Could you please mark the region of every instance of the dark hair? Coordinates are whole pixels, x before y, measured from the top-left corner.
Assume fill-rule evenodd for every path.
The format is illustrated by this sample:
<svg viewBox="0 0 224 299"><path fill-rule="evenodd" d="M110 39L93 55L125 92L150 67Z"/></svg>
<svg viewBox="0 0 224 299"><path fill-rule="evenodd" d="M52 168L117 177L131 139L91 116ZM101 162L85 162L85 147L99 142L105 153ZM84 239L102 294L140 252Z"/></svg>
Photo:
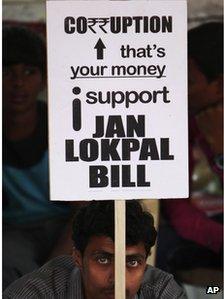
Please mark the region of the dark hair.
<svg viewBox="0 0 224 299"><path fill-rule="evenodd" d="M44 40L36 33L24 27L12 26L4 26L3 29L3 66L9 66L15 64L23 63L28 65L35 66L39 68L43 76L46 74L46 46Z"/></svg>
<svg viewBox="0 0 224 299"><path fill-rule="evenodd" d="M114 242L114 201L92 201L89 205L82 207L77 213L74 219L73 224L73 233L72 237L75 247L83 254L88 243L90 238L94 236L109 236ZM153 218L151 214L143 210L139 202L134 200L130 201L126 201L126 245L137 245L140 241L144 243L147 255L150 253L150 249L155 243L157 233L154 226L154 222Z"/></svg>
<svg viewBox="0 0 224 299"><path fill-rule="evenodd" d="M207 78L209 80L213 80L219 75L223 73L223 23L219 22L209 22L211 23L206 23L190 30L189 29L188 36L188 53L189 57L194 59L197 64L199 68Z"/></svg>

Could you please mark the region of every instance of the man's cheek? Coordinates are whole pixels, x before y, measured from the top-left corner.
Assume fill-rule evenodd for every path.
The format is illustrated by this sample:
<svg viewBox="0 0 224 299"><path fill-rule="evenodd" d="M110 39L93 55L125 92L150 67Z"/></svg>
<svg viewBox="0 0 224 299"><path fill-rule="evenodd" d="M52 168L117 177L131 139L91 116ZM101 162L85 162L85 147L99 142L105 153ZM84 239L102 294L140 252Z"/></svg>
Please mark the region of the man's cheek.
<svg viewBox="0 0 224 299"><path fill-rule="evenodd" d="M106 271L99 266L93 266L95 267L91 267L91 269L89 273L90 276L93 284L94 284L96 288L105 288L107 284L107 278L108 274L107 271Z"/></svg>
<svg viewBox="0 0 224 299"><path fill-rule="evenodd" d="M93 269L89 270L88 268L88 271L84 271L83 273L83 277L84 287L87 291L88 295L92 297L90 298L98 299L98 297L100 298L99 294L102 287L101 284L99 273Z"/></svg>
<svg viewBox="0 0 224 299"><path fill-rule="evenodd" d="M141 283L143 279L144 273L143 271L127 271L126 274L126 285L127 293L129 294L129 298L134 298L134 297L138 291L140 287Z"/></svg>

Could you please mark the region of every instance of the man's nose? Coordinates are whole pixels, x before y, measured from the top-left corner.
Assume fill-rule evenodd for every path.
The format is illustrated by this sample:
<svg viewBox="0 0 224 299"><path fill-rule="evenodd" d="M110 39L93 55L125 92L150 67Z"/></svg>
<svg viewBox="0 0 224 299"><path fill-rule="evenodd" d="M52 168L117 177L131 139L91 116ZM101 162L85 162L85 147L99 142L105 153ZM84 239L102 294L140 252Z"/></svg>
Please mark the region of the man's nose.
<svg viewBox="0 0 224 299"><path fill-rule="evenodd" d="M114 285L115 277L115 271L114 267L115 266L111 267L108 277L108 281L110 284L111 285L115 286Z"/></svg>
<svg viewBox="0 0 224 299"><path fill-rule="evenodd" d="M20 87L24 85L25 80L24 76L17 74L14 76L14 78L13 82L15 87Z"/></svg>

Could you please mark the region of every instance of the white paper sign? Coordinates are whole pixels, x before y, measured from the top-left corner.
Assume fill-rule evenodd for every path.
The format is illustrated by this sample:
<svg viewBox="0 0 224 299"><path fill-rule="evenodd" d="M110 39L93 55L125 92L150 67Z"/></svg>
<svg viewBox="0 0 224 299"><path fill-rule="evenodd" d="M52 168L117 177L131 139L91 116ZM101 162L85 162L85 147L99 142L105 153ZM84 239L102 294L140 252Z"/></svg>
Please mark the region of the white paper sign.
<svg viewBox="0 0 224 299"><path fill-rule="evenodd" d="M188 178L187 105L187 45L186 40L187 30L186 1L47 1L47 27L49 108L50 164L51 200L134 199L132 198L175 198L188 196Z"/></svg>

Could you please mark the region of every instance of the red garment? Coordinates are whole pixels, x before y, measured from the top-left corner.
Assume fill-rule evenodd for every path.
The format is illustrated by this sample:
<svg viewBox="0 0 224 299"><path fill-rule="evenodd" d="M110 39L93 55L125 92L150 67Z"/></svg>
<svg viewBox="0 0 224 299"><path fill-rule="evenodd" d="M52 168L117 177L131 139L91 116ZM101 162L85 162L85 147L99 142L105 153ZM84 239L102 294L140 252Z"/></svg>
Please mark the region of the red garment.
<svg viewBox="0 0 224 299"><path fill-rule="evenodd" d="M211 219L201 210L194 205L192 203L190 199L173 199L171 200L163 200L162 203L166 214L170 223L181 237L191 240L199 244L208 248L217 253L219 252L222 247L223 241L223 225ZM190 178L192 173L195 162L193 159L193 145L197 142L200 146L206 156L208 161L212 168L219 176L222 181L222 170L217 167L214 162L214 156L209 146L204 138L200 132L194 119L190 123L190 141L189 139L190 148L189 152L190 156Z"/></svg>

